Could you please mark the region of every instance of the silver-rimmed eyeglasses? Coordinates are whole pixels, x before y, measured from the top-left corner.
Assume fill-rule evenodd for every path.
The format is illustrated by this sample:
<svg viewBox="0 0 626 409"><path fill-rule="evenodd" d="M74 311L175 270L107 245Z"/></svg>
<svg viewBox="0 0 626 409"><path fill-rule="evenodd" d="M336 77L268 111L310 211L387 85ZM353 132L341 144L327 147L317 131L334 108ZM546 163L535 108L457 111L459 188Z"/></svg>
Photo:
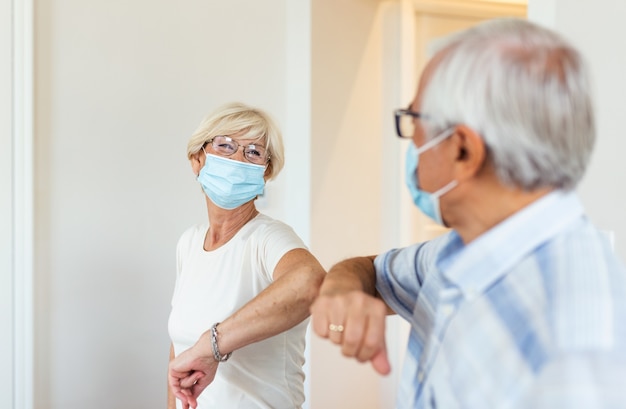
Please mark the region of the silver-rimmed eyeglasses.
<svg viewBox="0 0 626 409"><path fill-rule="evenodd" d="M244 158L253 164L264 165L270 160L270 154L263 145L255 144L241 145L228 136L218 135L206 142L210 144L215 152L222 156L232 156L238 151L241 146L244 150Z"/></svg>
<svg viewBox="0 0 626 409"><path fill-rule="evenodd" d="M394 111L396 129L397 135L401 138L412 138L415 132L416 124L417 126L416 119L424 119L428 117L424 114L408 109L398 109Z"/></svg>

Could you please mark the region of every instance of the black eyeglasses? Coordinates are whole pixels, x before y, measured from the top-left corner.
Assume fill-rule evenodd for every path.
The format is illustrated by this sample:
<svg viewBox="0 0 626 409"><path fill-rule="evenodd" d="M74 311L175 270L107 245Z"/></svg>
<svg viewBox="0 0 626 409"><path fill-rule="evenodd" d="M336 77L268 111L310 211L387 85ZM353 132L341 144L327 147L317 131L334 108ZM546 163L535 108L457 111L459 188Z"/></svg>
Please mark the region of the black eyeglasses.
<svg viewBox="0 0 626 409"><path fill-rule="evenodd" d="M212 148L220 155L225 156L231 156L237 152L241 146L244 148L244 158L253 164L264 165L269 161L270 155L264 146L255 144L243 145L239 144L229 136L218 135L208 141L207 144L211 144Z"/></svg>
<svg viewBox="0 0 626 409"><path fill-rule="evenodd" d="M395 121L397 136L401 138L412 138L414 134L416 126L416 119L427 119L428 116L419 112L413 111L409 109L398 109L394 111Z"/></svg>

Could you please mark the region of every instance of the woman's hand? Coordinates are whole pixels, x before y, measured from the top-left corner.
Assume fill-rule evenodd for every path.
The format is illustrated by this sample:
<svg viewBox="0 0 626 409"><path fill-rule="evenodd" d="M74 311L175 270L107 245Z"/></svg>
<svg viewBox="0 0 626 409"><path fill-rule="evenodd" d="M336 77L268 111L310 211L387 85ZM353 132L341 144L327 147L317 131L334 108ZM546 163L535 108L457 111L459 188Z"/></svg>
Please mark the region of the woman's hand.
<svg viewBox="0 0 626 409"><path fill-rule="evenodd" d="M219 363L214 359L212 353L206 354L201 353L207 351L212 351L210 341L207 347L207 337L210 339L210 333L205 333L195 345L172 360L169 365L168 380L172 393L182 401L183 409L197 408L197 398L214 379L217 369Z"/></svg>

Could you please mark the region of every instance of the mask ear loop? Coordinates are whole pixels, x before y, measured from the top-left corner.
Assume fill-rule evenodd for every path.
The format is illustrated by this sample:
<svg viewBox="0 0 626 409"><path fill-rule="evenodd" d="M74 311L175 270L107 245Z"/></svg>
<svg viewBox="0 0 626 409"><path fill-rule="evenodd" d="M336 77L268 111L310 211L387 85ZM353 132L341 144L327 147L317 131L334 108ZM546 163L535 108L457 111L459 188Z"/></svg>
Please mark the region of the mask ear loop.
<svg viewBox="0 0 626 409"><path fill-rule="evenodd" d="M439 198L450 191L451 190L458 185L458 181L456 180L452 180L445 186L441 188L437 191L430 194L434 197Z"/></svg>
<svg viewBox="0 0 626 409"><path fill-rule="evenodd" d="M454 126L446 129L417 149L417 153L418 155L428 150L437 145L449 137L454 133Z"/></svg>
<svg viewBox="0 0 626 409"><path fill-rule="evenodd" d="M204 153L206 158L207 154L208 155L204 148L204 144L201 148L201 149ZM194 175L196 176L196 180L198 178L201 170L200 170L198 174Z"/></svg>
<svg viewBox="0 0 626 409"><path fill-rule="evenodd" d="M440 133L435 137L417 149L418 155L426 150L430 149L449 137L454 133L454 126L446 129ZM431 196L438 199L458 185L458 181L453 180L435 192L431 193Z"/></svg>

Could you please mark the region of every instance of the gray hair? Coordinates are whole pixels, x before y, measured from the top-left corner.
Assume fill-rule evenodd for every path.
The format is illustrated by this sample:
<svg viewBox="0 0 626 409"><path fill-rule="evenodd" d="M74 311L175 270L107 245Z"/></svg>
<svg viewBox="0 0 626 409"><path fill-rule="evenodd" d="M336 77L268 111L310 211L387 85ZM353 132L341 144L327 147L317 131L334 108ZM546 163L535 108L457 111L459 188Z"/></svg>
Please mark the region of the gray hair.
<svg viewBox="0 0 626 409"><path fill-rule="evenodd" d="M588 71L585 61L579 52L556 33L524 20L497 18L451 36L440 51L441 58L425 88L421 108L432 120L422 122L430 138L445 128L464 123L481 135L486 145L488 158L493 164L499 179L505 184L528 190L544 187L573 189L583 176L595 141L595 127Z"/></svg>

